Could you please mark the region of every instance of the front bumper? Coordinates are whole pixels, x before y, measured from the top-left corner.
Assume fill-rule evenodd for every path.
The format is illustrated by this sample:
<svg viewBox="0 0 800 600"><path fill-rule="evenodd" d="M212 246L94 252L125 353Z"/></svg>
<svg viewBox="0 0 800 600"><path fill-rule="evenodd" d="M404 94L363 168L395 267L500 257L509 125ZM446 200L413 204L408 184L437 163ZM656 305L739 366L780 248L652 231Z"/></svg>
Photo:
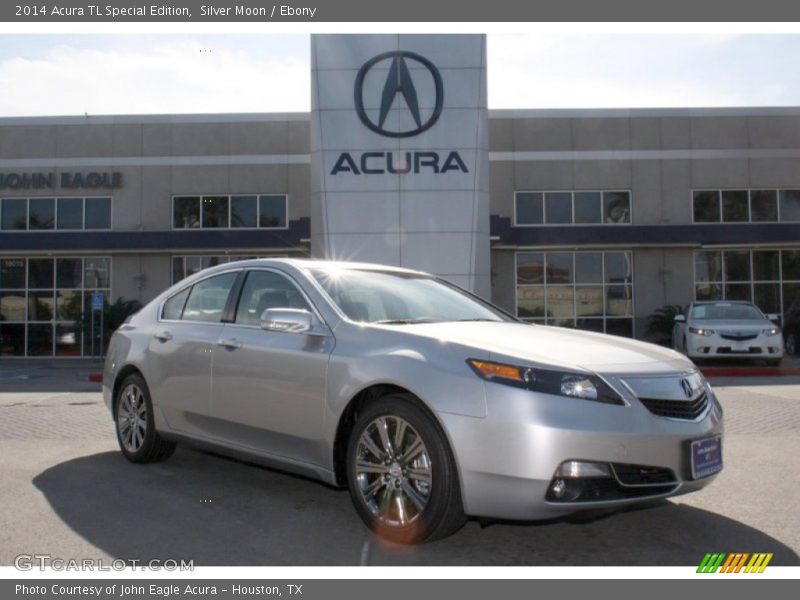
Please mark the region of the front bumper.
<svg viewBox="0 0 800 600"><path fill-rule="evenodd" d="M748 340L728 339L716 332L708 337L687 332L686 343L687 355L691 358L732 358L776 360L783 358L784 345L782 335L768 336L764 334L759 334L753 339Z"/></svg>
<svg viewBox="0 0 800 600"><path fill-rule="evenodd" d="M473 516L523 520L549 518L585 509L623 505L656 498L669 497L701 489L713 481L716 475L696 480L691 479L690 446L692 441L723 434L722 411L709 387L709 402L705 410L693 421L656 416L617 381L613 386L623 395L626 405L620 406L536 393L491 382L485 383L488 414L482 419L450 414L439 414L453 447L460 474L465 512ZM674 485L629 497L612 496L608 499L574 502L554 501L548 498L548 492L559 464L572 459L611 464L638 465L670 470L674 475Z"/></svg>

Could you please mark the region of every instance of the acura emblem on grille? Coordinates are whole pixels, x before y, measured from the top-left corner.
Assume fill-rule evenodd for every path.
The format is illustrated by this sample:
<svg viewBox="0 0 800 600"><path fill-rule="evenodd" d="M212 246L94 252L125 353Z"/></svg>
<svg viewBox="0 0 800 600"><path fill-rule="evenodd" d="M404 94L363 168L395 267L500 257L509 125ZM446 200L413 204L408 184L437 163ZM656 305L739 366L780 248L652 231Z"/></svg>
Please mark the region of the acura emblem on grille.
<svg viewBox="0 0 800 600"><path fill-rule="evenodd" d="M681 380L681 385L687 398L691 399L693 395L693 389L690 381L686 378Z"/></svg>

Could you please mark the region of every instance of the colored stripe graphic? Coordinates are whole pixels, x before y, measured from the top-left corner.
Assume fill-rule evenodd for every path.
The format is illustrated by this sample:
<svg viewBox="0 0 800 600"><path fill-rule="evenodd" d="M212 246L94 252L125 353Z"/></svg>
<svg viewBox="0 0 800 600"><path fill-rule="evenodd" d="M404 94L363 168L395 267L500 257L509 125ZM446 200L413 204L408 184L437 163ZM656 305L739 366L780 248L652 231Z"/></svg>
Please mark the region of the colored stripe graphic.
<svg viewBox="0 0 800 600"><path fill-rule="evenodd" d="M715 573L726 557L726 553L707 553L697 570L698 573Z"/></svg>

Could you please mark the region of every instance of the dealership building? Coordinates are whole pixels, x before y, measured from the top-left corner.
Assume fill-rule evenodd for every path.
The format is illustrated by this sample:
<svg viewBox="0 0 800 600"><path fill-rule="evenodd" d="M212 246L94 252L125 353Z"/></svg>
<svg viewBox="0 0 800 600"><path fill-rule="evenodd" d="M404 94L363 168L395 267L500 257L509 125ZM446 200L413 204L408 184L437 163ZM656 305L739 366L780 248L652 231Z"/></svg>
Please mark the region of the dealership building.
<svg viewBox="0 0 800 600"><path fill-rule="evenodd" d="M397 265L434 272L487 298L523 320L645 338L647 316L666 303L684 305L695 299L747 299L769 312L784 313L800 295L800 108L549 110L487 110L485 35L321 35L312 37L311 113L41 117L0 119L0 356L88 356L101 351L88 332L75 336L76 325L91 308L93 295L147 301L175 282L203 268L244 257L322 257Z"/></svg>

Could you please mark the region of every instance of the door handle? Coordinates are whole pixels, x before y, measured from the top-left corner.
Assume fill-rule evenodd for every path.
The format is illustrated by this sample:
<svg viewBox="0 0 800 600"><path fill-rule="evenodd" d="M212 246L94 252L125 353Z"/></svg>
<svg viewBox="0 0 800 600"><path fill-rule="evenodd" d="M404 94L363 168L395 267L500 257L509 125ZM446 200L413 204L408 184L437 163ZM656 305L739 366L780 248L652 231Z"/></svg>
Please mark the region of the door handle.
<svg viewBox="0 0 800 600"><path fill-rule="evenodd" d="M154 334L154 337L159 340L163 342L165 342L173 339L173 335L168 331L164 330L166 331L161 331Z"/></svg>
<svg viewBox="0 0 800 600"><path fill-rule="evenodd" d="M239 341L234 338L228 339L222 339L218 340L217 345L230 349L236 349L241 348L243 344Z"/></svg>

